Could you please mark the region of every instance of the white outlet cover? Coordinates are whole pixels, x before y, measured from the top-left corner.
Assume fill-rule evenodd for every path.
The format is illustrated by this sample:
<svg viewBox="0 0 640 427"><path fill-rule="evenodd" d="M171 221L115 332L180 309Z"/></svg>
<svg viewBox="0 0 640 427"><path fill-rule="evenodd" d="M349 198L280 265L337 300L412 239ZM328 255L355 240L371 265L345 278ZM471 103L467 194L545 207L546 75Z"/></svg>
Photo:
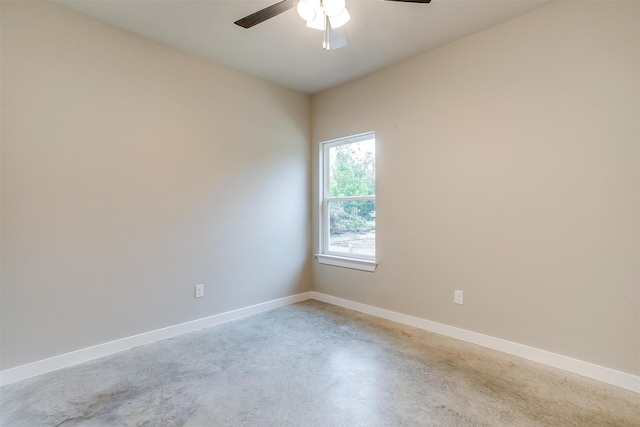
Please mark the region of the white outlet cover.
<svg viewBox="0 0 640 427"><path fill-rule="evenodd" d="M463 291L459 290L454 290L454 303L463 305Z"/></svg>
<svg viewBox="0 0 640 427"><path fill-rule="evenodd" d="M200 284L195 286L195 298L199 298L204 296L204 285L202 284Z"/></svg>

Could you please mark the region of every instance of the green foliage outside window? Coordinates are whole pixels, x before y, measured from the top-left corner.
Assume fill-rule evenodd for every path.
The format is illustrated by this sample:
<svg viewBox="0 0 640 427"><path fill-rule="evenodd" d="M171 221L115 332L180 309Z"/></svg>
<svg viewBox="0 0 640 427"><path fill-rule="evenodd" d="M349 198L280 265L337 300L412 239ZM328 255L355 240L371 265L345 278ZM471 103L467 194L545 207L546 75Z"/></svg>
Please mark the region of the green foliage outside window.
<svg viewBox="0 0 640 427"><path fill-rule="evenodd" d="M364 150L360 143L340 145L332 148L330 168L330 196L335 197L362 196L375 195L375 156L373 152ZM364 232L375 228L375 200L363 200L361 201L353 201L331 202L329 207L330 221L330 234L341 234L347 232Z"/></svg>

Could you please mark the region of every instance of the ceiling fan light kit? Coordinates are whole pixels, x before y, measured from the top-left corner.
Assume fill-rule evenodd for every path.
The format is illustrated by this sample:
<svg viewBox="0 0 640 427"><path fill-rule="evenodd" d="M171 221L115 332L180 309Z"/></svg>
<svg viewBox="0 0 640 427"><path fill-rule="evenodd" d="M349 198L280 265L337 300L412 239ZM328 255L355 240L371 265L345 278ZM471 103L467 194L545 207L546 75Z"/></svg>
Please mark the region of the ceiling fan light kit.
<svg viewBox="0 0 640 427"><path fill-rule="evenodd" d="M345 0L283 0L279 2L234 22L235 24L247 29L278 15L286 11L295 6L298 13L301 18L306 21L306 26L317 30L324 31L323 49L328 50L335 50L348 44L346 33L342 27L349 21L351 17L347 9ZM432 0L386 0L390 1L416 3L428 4Z"/></svg>
<svg viewBox="0 0 640 427"><path fill-rule="evenodd" d="M325 50L337 49L347 45L346 32L343 37L337 37L336 33L332 34L332 29L338 29L347 23L350 19L350 15L346 8L345 0L299 0L296 8L300 17L306 21L306 26L313 29L324 31L323 48Z"/></svg>
<svg viewBox="0 0 640 427"><path fill-rule="evenodd" d="M299 15L303 20L307 21L309 27L314 28L318 27L308 23L319 21L324 21L325 14L330 19L332 28L337 28L345 24L351 18L346 8L345 0L299 0L296 8Z"/></svg>

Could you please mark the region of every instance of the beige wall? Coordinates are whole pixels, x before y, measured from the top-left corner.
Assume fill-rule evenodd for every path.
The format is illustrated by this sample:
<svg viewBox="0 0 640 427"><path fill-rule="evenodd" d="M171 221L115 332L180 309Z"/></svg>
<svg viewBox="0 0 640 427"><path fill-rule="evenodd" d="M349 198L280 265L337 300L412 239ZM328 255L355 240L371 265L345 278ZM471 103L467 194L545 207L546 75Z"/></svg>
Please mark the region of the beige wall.
<svg viewBox="0 0 640 427"><path fill-rule="evenodd" d="M49 4L2 1L1 58L1 369L312 289L348 299L491 335L640 375L640 3L576 2L555 4L359 80L313 97L312 124L309 120L308 98ZM374 129L378 136L378 270L373 274L314 264L309 274L309 157L316 176L318 142ZM453 305L453 289L465 290L465 305ZM194 300L193 285L206 284L206 298ZM310 123L313 129L311 154L308 147Z"/></svg>
<svg viewBox="0 0 640 427"><path fill-rule="evenodd" d="M356 81L312 97L312 154L317 155L319 141L374 130L378 136L377 243L379 266L375 274L313 264L314 290L524 344L634 374L640 374L640 209L640 2L567 2L549 6ZM453 289L464 289L465 305L453 304ZM317 156L312 163L317 173Z"/></svg>
<svg viewBox="0 0 640 427"><path fill-rule="evenodd" d="M112 27L51 4L2 1L2 162L1 369L5 369L62 353L309 290L309 98ZM193 286L205 283L205 298L195 300Z"/></svg>

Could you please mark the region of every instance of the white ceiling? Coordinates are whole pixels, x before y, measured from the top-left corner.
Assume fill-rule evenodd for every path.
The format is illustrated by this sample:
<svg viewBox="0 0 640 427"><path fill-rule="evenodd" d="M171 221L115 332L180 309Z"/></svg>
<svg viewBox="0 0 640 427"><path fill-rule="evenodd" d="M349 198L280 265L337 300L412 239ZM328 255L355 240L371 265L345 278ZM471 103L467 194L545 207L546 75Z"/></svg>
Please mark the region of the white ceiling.
<svg viewBox="0 0 640 427"><path fill-rule="evenodd" d="M327 52L322 49L323 32L307 28L294 8L250 29L244 29L234 24L236 20L280 1L278 0L56 0L59 4L143 36L209 59L249 74L304 93L315 93L348 81L454 41L525 13L549 3L544 0L434 0L429 4L402 3L378 0L347 0L347 7L352 17L345 27L350 44L342 49Z"/></svg>

